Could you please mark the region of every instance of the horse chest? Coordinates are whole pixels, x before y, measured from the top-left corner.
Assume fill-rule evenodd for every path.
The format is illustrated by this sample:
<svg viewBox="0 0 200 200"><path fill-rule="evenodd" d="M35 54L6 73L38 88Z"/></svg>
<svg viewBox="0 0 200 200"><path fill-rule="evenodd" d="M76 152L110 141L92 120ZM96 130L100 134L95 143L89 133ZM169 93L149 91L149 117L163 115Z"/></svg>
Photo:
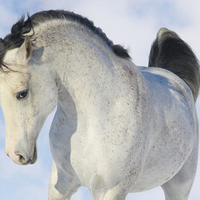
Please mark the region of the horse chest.
<svg viewBox="0 0 200 200"><path fill-rule="evenodd" d="M118 183L122 181L125 181L125 177L131 177L131 175L134 180L138 176L141 170L147 150L144 146L148 146L148 142L145 137L141 136L142 137L136 136L130 131L128 130L121 131L119 127L120 132L118 132L113 128L113 132L108 134L109 130L107 128L107 132L97 133L95 137L93 133L84 134L84 132L73 134L71 141L71 163L83 185L87 186L89 187L94 176L97 175L104 179L104 184L109 187Z"/></svg>

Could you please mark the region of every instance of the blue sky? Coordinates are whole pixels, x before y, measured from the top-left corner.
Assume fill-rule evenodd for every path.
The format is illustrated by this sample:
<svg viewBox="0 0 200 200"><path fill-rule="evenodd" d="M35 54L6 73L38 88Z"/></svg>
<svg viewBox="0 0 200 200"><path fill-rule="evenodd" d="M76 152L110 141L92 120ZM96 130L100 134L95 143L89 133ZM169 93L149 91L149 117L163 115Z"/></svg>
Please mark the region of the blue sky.
<svg viewBox="0 0 200 200"><path fill-rule="evenodd" d="M121 0L67 0L14 0L1 0L0 5L0 37L3 37L10 32L11 26L20 18L21 14L25 14L28 12L32 14L38 11L50 9L63 9L73 11L83 15L94 21L95 25L101 27L110 39L115 43L121 44L130 49L130 53L135 64L146 66L148 62L148 56L151 44L155 38L156 33L160 27L166 27L175 31L186 41L188 42L196 53L200 60L200 28L199 24L200 14L199 10L200 4L199 0L187 1L189 0ZM40 134L38 141L38 159L36 164L28 166L19 166L15 164L4 154L5 126L3 116L0 109L0 198L3 200L9 200L13 199L20 200L42 200L47 199L48 183L52 161L49 149L48 138L48 133L53 114L49 116ZM164 200L164 195L160 187L146 192L128 195L126 200L153 200ZM190 197L191 200L200 200L200 163L195 181ZM72 200L93 200L87 188L82 188L73 196ZM200 97L197 101L197 106L198 116L200 116Z"/></svg>

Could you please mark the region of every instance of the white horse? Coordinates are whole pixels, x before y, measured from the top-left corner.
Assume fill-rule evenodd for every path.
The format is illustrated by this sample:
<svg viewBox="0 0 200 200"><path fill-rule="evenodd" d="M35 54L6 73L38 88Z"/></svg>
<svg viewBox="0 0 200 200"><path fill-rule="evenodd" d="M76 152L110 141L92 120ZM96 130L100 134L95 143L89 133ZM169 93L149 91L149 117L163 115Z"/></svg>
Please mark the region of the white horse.
<svg viewBox="0 0 200 200"><path fill-rule="evenodd" d="M152 47L149 64L149 68L140 68L133 64L126 50L118 45L114 45L99 28L95 27L89 20L73 13L62 11L45 11L36 14L26 20L22 19L13 26L10 34L0 41L0 60L1 64L0 79L0 100L6 123L6 153L15 163L24 165L35 163L37 156L36 145L37 137L46 118L58 106L50 131L50 148L54 160L49 185L49 200L69 200L81 185L89 188L95 200L123 200L128 193L144 191L162 185L167 200L187 200L195 176L198 152L198 125L195 107L195 101L197 97L199 88L199 68L197 60L190 48L173 32L162 28L158 33L157 38Z"/></svg>

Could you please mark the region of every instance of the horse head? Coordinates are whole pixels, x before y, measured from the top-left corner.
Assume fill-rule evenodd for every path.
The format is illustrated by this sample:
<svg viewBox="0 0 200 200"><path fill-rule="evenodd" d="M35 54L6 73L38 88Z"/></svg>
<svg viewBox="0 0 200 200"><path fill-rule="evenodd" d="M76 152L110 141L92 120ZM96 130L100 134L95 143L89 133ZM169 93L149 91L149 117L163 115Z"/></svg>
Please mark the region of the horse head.
<svg viewBox="0 0 200 200"><path fill-rule="evenodd" d="M41 65L36 65L33 57L33 46L30 37L26 36L23 43L20 47L5 51L5 55L3 56L0 73L0 102L5 119L6 127L6 153L15 163L23 165L32 164L36 161L37 155L36 142L40 131L46 118L54 109L57 103L57 93L55 81L52 78L52 73L41 67Z"/></svg>

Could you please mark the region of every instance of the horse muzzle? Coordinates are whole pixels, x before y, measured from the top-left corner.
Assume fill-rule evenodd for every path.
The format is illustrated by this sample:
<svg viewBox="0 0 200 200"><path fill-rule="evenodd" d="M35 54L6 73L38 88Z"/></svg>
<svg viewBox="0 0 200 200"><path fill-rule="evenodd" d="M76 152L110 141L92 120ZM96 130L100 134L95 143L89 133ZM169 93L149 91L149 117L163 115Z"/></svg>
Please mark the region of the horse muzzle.
<svg viewBox="0 0 200 200"><path fill-rule="evenodd" d="M7 154L13 161L14 162L17 164L22 165L34 164L36 162L37 158L37 149L35 145L34 150L32 156L27 156L27 154L22 152L16 151L12 154L13 153Z"/></svg>

